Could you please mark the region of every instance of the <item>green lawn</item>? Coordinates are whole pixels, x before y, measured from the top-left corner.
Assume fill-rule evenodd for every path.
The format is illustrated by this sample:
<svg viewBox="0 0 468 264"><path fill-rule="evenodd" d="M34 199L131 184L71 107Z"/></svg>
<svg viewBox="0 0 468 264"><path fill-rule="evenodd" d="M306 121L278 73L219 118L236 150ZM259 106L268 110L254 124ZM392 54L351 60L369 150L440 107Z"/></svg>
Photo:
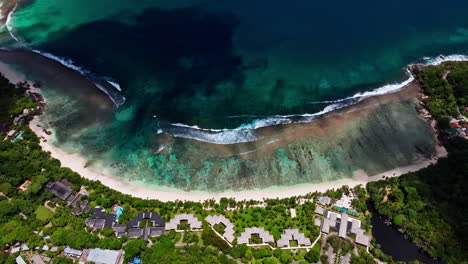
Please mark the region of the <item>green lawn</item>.
<svg viewBox="0 0 468 264"><path fill-rule="evenodd" d="M47 220L52 218L54 214L55 213L51 211L42 205L39 205L35 212L36 216L36 218L40 220Z"/></svg>

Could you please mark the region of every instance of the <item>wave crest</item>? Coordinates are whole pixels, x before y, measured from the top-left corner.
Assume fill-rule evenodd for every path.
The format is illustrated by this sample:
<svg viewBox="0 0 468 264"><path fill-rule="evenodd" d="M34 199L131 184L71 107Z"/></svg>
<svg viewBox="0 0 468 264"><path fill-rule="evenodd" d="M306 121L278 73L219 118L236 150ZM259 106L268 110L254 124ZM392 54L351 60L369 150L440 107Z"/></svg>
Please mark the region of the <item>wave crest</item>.
<svg viewBox="0 0 468 264"><path fill-rule="evenodd" d="M244 124L234 129L209 129L177 123L171 124L172 128L158 128L158 131L170 134L175 137L185 138L205 142L216 144L231 144L251 142L259 140L263 138L258 135L255 130L261 128L294 123L304 123L311 122L332 111L338 110L357 103L369 97L397 92L402 89L416 79L407 68L415 64L409 64L406 68L407 79L400 83L387 84L369 91L358 93L350 97L336 100L330 100L314 102L309 102L309 104L330 104L320 111L316 113L297 114L285 115L275 115L257 119L248 124ZM447 61L468 61L468 56L464 55L455 54L446 56L442 55L432 58L427 57L423 58L423 65L439 65ZM239 117L241 116L231 116L228 118ZM243 116L250 116L248 115L240 115Z"/></svg>

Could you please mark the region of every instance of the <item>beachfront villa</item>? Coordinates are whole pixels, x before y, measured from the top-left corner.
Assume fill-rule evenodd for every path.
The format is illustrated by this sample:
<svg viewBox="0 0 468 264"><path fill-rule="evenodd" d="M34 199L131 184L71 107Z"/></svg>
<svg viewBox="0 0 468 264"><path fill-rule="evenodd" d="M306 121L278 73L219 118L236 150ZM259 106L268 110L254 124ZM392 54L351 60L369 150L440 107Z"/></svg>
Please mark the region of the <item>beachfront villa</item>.
<svg viewBox="0 0 468 264"><path fill-rule="evenodd" d="M153 237L157 237L163 234L165 230L165 221L155 212L140 212L137 216L128 223L128 238L142 238L143 240L147 240L149 236ZM141 223L144 221L148 221L152 226L147 226L141 227Z"/></svg>
<svg viewBox="0 0 468 264"><path fill-rule="evenodd" d="M331 198L327 196L319 196L318 199L318 203L322 205L329 205L331 202Z"/></svg>
<svg viewBox="0 0 468 264"><path fill-rule="evenodd" d="M250 228L246 228L244 232L243 231L239 237L238 236L237 243L239 244L260 245L272 242L274 242L274 237L267 231L262 227L254 227ZM253 234L257 234L262 241L260 244L250 243L251 238L252 240L252 235L255 235Z"/></svg>
<svg viewBox="0 0 468 264"><path fill-rule="evenodd" d="M202 222L195 217L194 214L178 214L173 218L166 224L165 229L167 231L172 230L179 231L183 231L178 229L178 227L181 223L186 222L189 226L192 231L198 231L202 230Z"/></svg>
<svg viewBox="0 0 468 264"><path fill-rule="evenodd" d="M82 202L82 197L90 194L84 187L81 187L79 192L78 192L73 195L73 191L70 187L70 183L64 179L56 182L51 182L47 183L46 187L48 191L52 193L58 198L64 201L68 202L68 205L73 208L73 214L78 215L88 212L91 208L88 206L89 200L83 200Z"/></svg>
<svg viewBox="0 0 468 264"><path fill-rule="evenodd" d="M290 242L295 241L296 241L299 247L308 247L312 244L309 238L305 237L304 233L300 233L298 229L285 229L283 233L280 238L277 242L277 246L280 248L290 247Z"/></svg>
<svg viewBox="0 0 468 264"><path fill-rule="evenodd" d="M223 215L216 215L212 216L210 215L205 218L206 221L213 227L218 224L220 224L224 225L225 229L223 234L220 234L230 243L231 243L235 240L234 233L234 224L228 219Z"/></svg>
<svg viewBox="0 0 468 264"><path fill-rule="evenodd" d="M62 200L66 201L69 198L73 191L72 190L64 181L60 181L56 182L51 182L47 183L46 188L51 192L57 197Z"/></svg>
<svg viewBox="0 0 468 264"><path fill-rule="evenodd" d="M155 212L141 212L126 225L117 223L119 211L121 211L118 206L114 206L115 209L111 213L107 213L103 208L97 207L93 208L93 215L91 219L86 219L86 225L92 228L93 232L105 228L111 228L115 233L117 237L125 236L129 238L140 238L147 241L149 237L157 237L163 234L165 230L165 221ZM148 222L141 226L143 221L147 221Z"/></svg>
<svg viewBox="0 0 468 264"><path fill-rule="evenodd" d="M354 236L356 243L369 248L371 238L363 233L366 231L361 228L361 221L357 219L349 217L346 213L339 214L331 211L326 211L324 215L321 231L325 234L329 234L332 229L338 232L338 236L345 239L349 236Z"/></svg>

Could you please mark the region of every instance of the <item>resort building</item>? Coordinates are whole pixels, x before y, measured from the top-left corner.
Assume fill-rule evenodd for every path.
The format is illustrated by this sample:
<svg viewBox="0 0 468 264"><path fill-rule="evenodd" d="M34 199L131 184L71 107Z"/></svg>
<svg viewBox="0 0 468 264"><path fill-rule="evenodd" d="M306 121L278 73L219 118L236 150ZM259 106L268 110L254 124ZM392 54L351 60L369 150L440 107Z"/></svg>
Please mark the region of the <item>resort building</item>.
<svg viewBox="0 0 468 264"><path fill-rule="evenodd" d="M34 254L31 258L30 260L35 264L45 264L44 260L37 254Z"/></svg>
<svg viewBox="0 0 468 264"><path fill-rule="evenodd" d="M93 231L99 230L105 228L111 228L115 233L117 237L127 236L129 238L140 238L146 240L150 237L157 237L164 233L165 229L165 221L155 212L141 212L126 225L117 223L118 216L124 211L118 206L113 206L113 213L107 213L103 208L97 207L93 208L93 214L92 219L86 219L86 225L90 226ZM143 225L142 222L146 222Z"/></svg>
<svg viewBox="0 0 468 264"><path fill-rule="evenodd" d="M327 196L319 196L318 199L318 203L322 205L329 205L331 202L331 198Z"/></svg>
<svg viewBox="0 0 468 264"><path fill-rule="evenodd" d="M183 222L187 222L187 223L192 231L201 230L202 228L202 222L196 218L193 214L178 214L168 222L165 227L165 230L173 230L180 231L182 230L178 230L178 226Z"/></svg>
<svg viewBox="0 0 468 264"><path fill-rule="evenodd" d="M317 205L314 212L317 214L322 215L323 215L324 211L324 209L322 207L318 206Z"/></svg>
<svg viewBox="0 0 468 264"><path fill-rule="evenodd" d="M100 207L96 207L92 209L92 219L86 219L85 223L92 228L93 232L104 228L111 228L113 227L115 223L115 219L116 215L113 213L106 214L106 210Z"/></svg>
<svg viewBox="0 0 468 264"><path fill-rule="evenodd" d="M293 241L297 241L298 246L301 247L306 247L311 246L311 242L309 238L306 238L304 234L300 233L298 229L285 229L283 233L280 238L277 242L277 246L280 248L290 247L290 242Z"/></svg>
<svg viewBox="0 0 468 264"><path fill-rule="evenodd" d="M46 186L47 189L60 199L65 201L69 198L73 191L72 190L69 186L64 183L64 181L59 181L61 182L49 182Z"/></svg>
<svg viewBox="0 0 468 264"><path fill-rule="evenodd" d="M122 263L123 259L123 251L121 250L118 251L114 250L105 250L97 248L95 249L91 249L87 255L85 261L97 264L117 264Z"/></svg>
<svg viewBox="0 0 468 264"><path fill-rule="evenodd" d="M19 189L19 190L23 192L28 190L28 189L32 184L33 183L29 180L27 180L17 188Z"/></svg>
<svg viewBox="0 0 468 264"><path fill-rule="evenodd" d="M23 256L17 256L19 257L15 257L17 258L15 259L17 264L27 264L25 260L21 257Z"/></svg>
<svg viewBox="0 0 468 264"><path fill-rule="evenodd" d="M290 212L291 218L295 218L297 216L296 211L296 209L294 208L290 208Z"/></svg>
<svg viewBox="0 0 468 264"><path fill-rule="evenodd" d="M205 220L213 227L218 224L220 224L224 225L225 229L223 234L220 234L230 243L231 243L235 240L234 233L234 224L228 219L223 215L215 215L213 216L207 216Z"/></svg>
<svg viewBox="0 0 468 264"><path fill-rule="evenodd" d="M352 207L351 204L353 197L351 196L346 196L344 193L341 198L337 201L336 201L335 205L338 207L349 209Z"/></svg>
<svg viewBox="0 0 468 264"><path fill-rule="evenodd" d="M147 240L149 236L157 237L163 234L165 230L165 221L155 212L140 212L137 216L128 223L129 230L128 235L129 238L141 238ZM140 228L140 226L143 221L147 221L151 226L146 225Z"/></svg>
<svg viewBox="0 0 468 264"><path fill-rule="evenodd" d="M114 226L112 228L116 235L116 236L120 238L121 237L126 235L127 226L124 224L114 224Z"/></svg>
<svg viewBox="0 0 468 264"><path fill-rule="evenodd" d="M262 244L271 243L269 242L274 242L274 239L272 235L270 235L268 231L264 230L264 228L262 227L254 227L252 228L246 228L244 232L241 233L240 237L238 237L237 242L239 244L247 244L254 245L256 244L251 244L250 241L252 237L253 234L258 234L259 238L262 240Z"/></svg>
<svg viewBox="0 0 468 264"><path fill-rule="evenodd" d="M89 201L85 200L81 202L81 197L89 195L89 194L84 187L81 187L80 191L73 195L73 190L68 186L72 185L66 180L64 179L58 182L49 182L46 186L47 190L53 193L55 196L64 201L67 201L70 207L74 208L73 214L78 215L84 212L87 212L91 209L88 206Z"/></svg>
<svg viewBox="0 0 468 264"><path fill-rule="evenodd" d="M83 252L83 251L77 249L69 248L71 247L66 247L63 253L64 256L75 258L80 258L82 256Z"/></svg>
<svg viewBox="0 0 468 264"><path fill-rule="evenodd" d="M330 211L326 211L324 215L321 231L326 234L330 234L330 229L338 230L338 236L342 238L346 238L349 236L354 236L357 244L368 247L370 244L370 237L364 234L366 232L361 227L361 221L350 217L345 213L339 214Z"/></svg>

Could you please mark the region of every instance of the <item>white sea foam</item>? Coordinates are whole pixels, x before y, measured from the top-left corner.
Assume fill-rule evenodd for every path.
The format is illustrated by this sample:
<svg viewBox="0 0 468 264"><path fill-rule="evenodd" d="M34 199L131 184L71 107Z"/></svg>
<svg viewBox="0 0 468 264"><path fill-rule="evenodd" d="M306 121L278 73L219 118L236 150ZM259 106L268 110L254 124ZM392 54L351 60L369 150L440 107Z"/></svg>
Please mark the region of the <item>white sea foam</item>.
<svg viewBox="0 0 468 264"><path fill-rule="evenodd" d="M164 145L160 145L156 151L155 154L157 154L164 150L165 148L165 146Z"/></svg>
<svg viewBox="0 0 468 264"><path fill-rule="evenodd" d="M12 24L12 16L16 10L18 5L17 3L12 10L8 13L7 19L5 25L10 35L17 43L21 43L22 42L18 40L20 39L15 36L13 31L14 31Z"/></svg>
<svg viewBox="0 0 468 264"><path fill-rule="evenodd" d="M84 76L89 79L88 76L91 75L91 72L83 68L76 65L71 59L63 58L47 52L40 51L35 49L31 49L32 51L50 59L54 60L60 63L64 66L74 70L80 73ZM105 92L114 103L118 107L125 103L125 97L121 95L117 96L112 92L108 91L105 87L95 82L94 83L101 91ZM15 6L9 13L5 24L11 36L17 43L22 45L21 41L14 34L14 29L12 23L12 15L16 10L18 5L16 4ZM121 86L110 78L108 77L101 77L104 79L117 90L121 93Z"/></svg>
<svg viewBox="0 0 468 264"><path fill-rule="evenodd" d="M275 139L271 140L266 143L267 145L270 144L274 143L279 141L279 139Z"/></svg>
<svg viewBox="0 0 468 264"><path fill-rule="evenodd" d="M79 72L84 75L86 76L86 75L90 74L90 72L74 64L73 60L60 57L57 56L50 53L45 52L34 49L32 49L32 51L48 58L56 61L67 67Z"/></svg>
<svg viewBox="0 0 468 264"><path fill-rule="evenodd" d="M427 65L438 65L444 62L449 61L468 61L468 55L454 54L453 55L449 55L445 56L444 55L440 55L434 58L426 57L423 58L423 59Z"/></svg>
<svg viewBox="0 0 468 264"><path fill-rule="evenodd" d="M110 91L100 84L96 82L95 81L95 86L97 87L103 92L108 95L108 96L117 108L118 108L125 103L126 98L122 96L118 96L114 94L116 93L111 93Z"/></svg>
<svg viewBox="0 0 468 264"><path fill-rule="evenodd" d="M111 84L113 86L119 91L123 91L121 89L121 86L117 83L113 81L109 80L106 81Z"/></svg>
<svg viewBox="0 0 468 264"><path fill-rule="evenodd" d="M252 142L261 139L261 136L255 135L257 134L255 130L250 128L222 129L224 130L206 129L201 129L197 127L193 126L189 126L181 124L172 124L166 128L159 128L164 132L176 137L196 140L199 141L216 144L232 144Z"/></svg>
<svg viewBox="0 0 468 264"><path fill-rule="evenodd" d="M76 65L71 59L63 58L50 53L45 52L34 49L32 51L50 59L54 60L60 63L64 66L74 70L78 72L90 80L91 80L90 76L92 75L91 72L81 67ZM123 95L114 93L115 92L110 91L105 87L97 81L93 81L96 87L105 93L106 93L116 106L117 108L124 104L126 99ZM119 84L115 82L108 80L112 78L106 77L100 77L103 79L109 84L113 87L120 92L121 88ZM93 78L96 79L98 78Z"/></svg>
<svg viewBox="0 0 468 264"><path fill-rule="evenodd" d="M397 92L412 82L415 78L410 71L406 68L407 79L402 82L387 84L372 90L358 93L350 97L341 99L316 102L309 102L309 104L330 104L320 111L316 113L308 114L276 115L258 119L249 124L245 124L233 129L207 129L178 123L170 125L176 126L185 130L171 131L166 131L176 137L188 138L200 141L218 144L230 144L252 142L261 139L255 132L256 129L273 126L294 123L304 123L311 122L323 115L332 111L338 110L357 103L369 97ZM423 59L425 65L438 65L447 61L468 61L468 56L455 54L445 56L441 55L433 58L425 57ZM251 117L250 115L230 116L237 117L247 116ZM270 141L266 144L274 143Z"/></svg>

